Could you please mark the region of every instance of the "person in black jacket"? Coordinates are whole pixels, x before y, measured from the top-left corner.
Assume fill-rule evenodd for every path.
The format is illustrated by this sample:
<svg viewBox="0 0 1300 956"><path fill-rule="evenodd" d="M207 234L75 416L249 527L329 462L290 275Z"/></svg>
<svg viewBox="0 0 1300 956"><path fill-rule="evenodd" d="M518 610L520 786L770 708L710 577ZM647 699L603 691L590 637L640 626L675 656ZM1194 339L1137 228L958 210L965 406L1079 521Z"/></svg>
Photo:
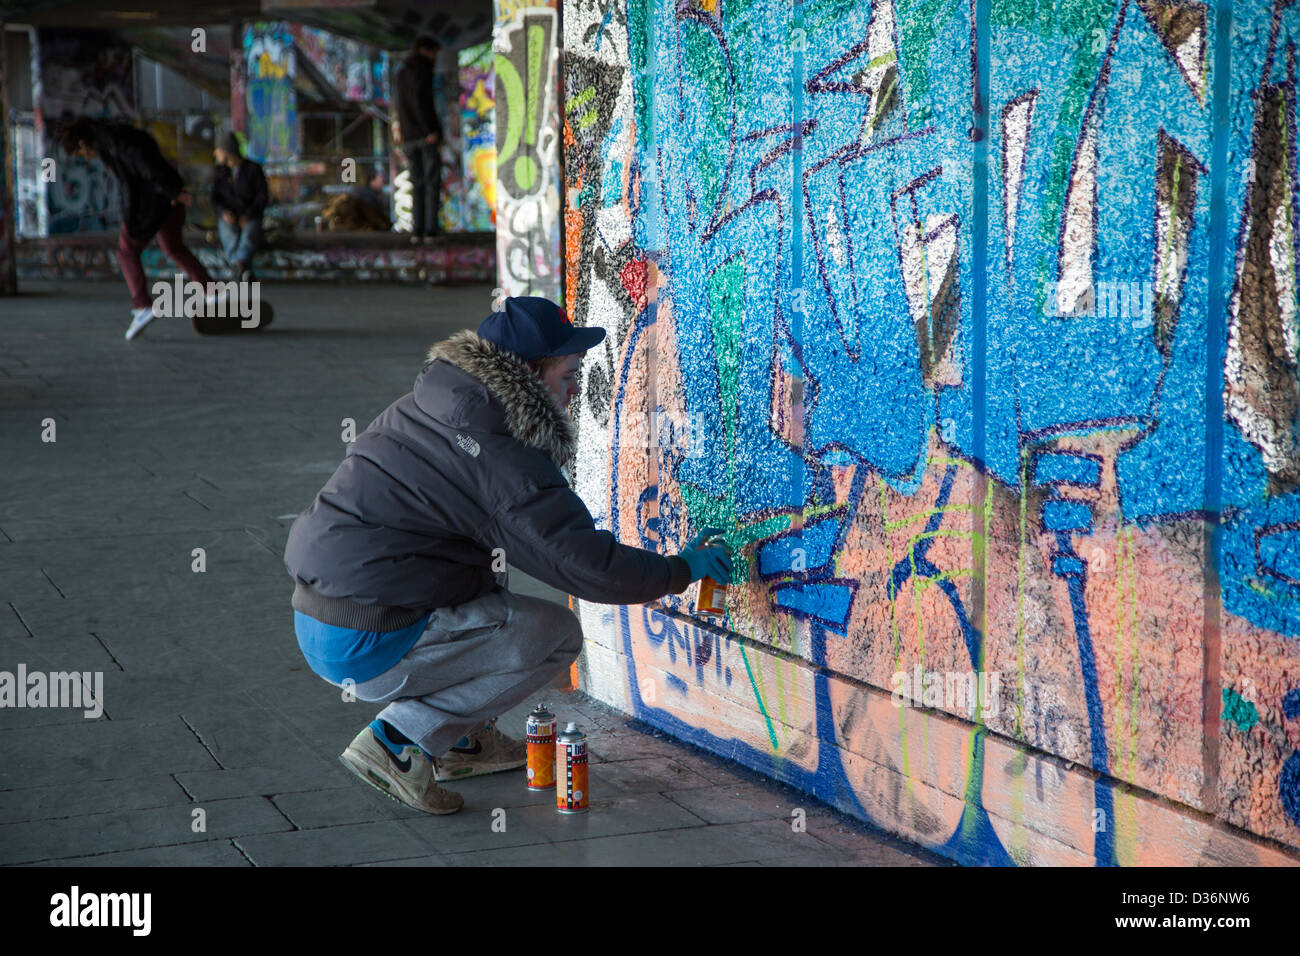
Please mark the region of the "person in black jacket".
<svg viewBox="0 0 1300 956"><path fill-rule="evenodd" d="M350 446L346 458L289 531L284 562L295 583L292 605L299 647L314 673L359 700L387 705L340 756L359 779L408 806L436 815L457 812L463 798L437 783L517 768L525 762L524 744L501 733L493 721L567 670L583 646L581 623L566 606L509 591L506 563L584 601L612 604L647 603L709 575L725 585L734 569L726 549L705 544L719 529L705 527L674 556L623 544L608 530L600 530L566 475L578 438L566 408L576 394L581 355L605 339L605 329L573 326L556 303L537 297L512 297L474 330L465 329L434 345L412 391L387 407Z"/></svg>
<svg viewBox="0 0 1300 956"><path fill-rule="evenodd" d="M194 202L178 171L162 155L155 140L148 133L121 122L80 117L63 124L58 141L65 153L84 159L99 158L120 183L123 220L116 255L132 297L133 313L125 338L134 339L155 316L141 261L141 252L156 235L163 252L192 280L211 288L212 277L181 240L186 208Z"/></svg>
<svg viewBox="0 0 1300 956"><path fill-rule="evenodd" d="M440 151L442 138L442 128L435 109L433 93L433 67L442 46L431 37L421 36L414 41L412 50L395 79L395 97L401 138L410 169L413 193L413 240L418 241L440 233L439 216L441 177Z"/></svg>
<svg viewBox="0 0 1300 956"><path fill-rule="evenodd" d="M254 256L262 241L262 215L269 201L268 185L262 168L257 162L244 158L237 138L233 132L227 132L213 152L217 165L213 184L212 201L218 217L218 229L225 254L240 281L253 280L252 264Z"/></svg>

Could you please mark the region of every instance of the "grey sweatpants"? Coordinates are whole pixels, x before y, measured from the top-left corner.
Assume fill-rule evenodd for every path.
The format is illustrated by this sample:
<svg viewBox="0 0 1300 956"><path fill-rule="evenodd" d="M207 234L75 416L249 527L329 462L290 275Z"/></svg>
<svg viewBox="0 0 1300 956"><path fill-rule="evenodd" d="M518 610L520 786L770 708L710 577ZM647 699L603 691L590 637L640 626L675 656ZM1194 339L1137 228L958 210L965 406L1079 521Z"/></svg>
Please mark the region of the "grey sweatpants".
<svg viewBox="0 0 1300 956"><path fill-rule="evenodd" d="M578 657L583 641L579 620L569 608L538 598L517 594L500 587L462 605L435 610L420 638L396 665L375 678L355 685L356 699L390 704L377 715L434 757L443 754L461 738L548 685Z"/></svg>

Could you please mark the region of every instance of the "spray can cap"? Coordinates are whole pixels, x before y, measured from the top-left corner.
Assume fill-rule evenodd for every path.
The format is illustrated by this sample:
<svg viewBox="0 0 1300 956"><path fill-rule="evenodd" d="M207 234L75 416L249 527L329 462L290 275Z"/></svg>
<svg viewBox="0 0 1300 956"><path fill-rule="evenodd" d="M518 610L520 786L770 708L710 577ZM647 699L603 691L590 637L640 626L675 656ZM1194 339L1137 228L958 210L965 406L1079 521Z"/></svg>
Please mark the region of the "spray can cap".
<svg viewBox="0 0 1300 956"><path fill-rule="evenodd" d="M565 729L565 733L573 733L577 732L578 728L576 722L567 722Z"/></svg>

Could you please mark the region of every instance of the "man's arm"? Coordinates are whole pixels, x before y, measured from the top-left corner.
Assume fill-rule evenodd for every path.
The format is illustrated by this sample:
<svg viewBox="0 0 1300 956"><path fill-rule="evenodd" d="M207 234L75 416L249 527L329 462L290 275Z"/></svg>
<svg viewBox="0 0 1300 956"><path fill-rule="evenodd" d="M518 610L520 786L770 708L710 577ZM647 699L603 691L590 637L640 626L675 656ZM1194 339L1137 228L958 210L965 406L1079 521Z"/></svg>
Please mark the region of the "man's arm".
<svg viewBox="0 0 1300 956"><path fill-rule="evenodd" d="M582 500L567 486L532 490L496 513L483 531L482 542L488 549L503 548L506 561L533 577L584 600L608 604L642 604L670 593L681 593L690 583L690 569L684 559L618 543L611 532L596 530L593 519Z"/></svg>

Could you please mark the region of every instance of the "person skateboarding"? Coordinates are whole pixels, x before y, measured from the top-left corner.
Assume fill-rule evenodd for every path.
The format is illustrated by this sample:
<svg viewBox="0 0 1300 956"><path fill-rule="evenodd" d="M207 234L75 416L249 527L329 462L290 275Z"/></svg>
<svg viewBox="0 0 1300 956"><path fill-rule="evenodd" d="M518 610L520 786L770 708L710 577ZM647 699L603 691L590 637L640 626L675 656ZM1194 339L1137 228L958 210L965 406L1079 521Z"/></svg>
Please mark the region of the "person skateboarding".
<svg viewBox="0 0 1300 956"><path fill-rule="evenodd" d="M342 464L290 528L284 562L295 583L292 602L298 646L315 673L360 700L386 705L341 754L342 763L369 785L408 806L433 814L455 813L464 801L440 782L521 767L526 746L498 731L494 720L566 671L582 649L580 621L566 606L510 592L495 576L509 564L584 601L638 605L681 590L706 575L727 584L733 567L725 548L701 546L720 529L706 528L674 557L618 543L610 531L597 530L589 511L562 474L575 451L576 433L567 413L583 354L604 339L605 329L573 327L559 306L541 297L516 297L480 324L434 344L412 390L385 409L352 444Z"/></svg>
<svg viewBox="0 0 1300 956"><path fill-rule="evenodd" d="M134 340L157 315L141 263L141 253L155 235L164 254L192 280L205 288L205 315L194 319L194 329L199 332L238 330L239 317L213 317L221 311L211 275L182 241L182 230L187 209L194 202L178 171L163 156L151 134L125 123L81 116L65 122L59 132L58 143L66 154L89 160L97 157L120 182L122 225L115 254L132 299L132 317L124 338Z"/></svg>

